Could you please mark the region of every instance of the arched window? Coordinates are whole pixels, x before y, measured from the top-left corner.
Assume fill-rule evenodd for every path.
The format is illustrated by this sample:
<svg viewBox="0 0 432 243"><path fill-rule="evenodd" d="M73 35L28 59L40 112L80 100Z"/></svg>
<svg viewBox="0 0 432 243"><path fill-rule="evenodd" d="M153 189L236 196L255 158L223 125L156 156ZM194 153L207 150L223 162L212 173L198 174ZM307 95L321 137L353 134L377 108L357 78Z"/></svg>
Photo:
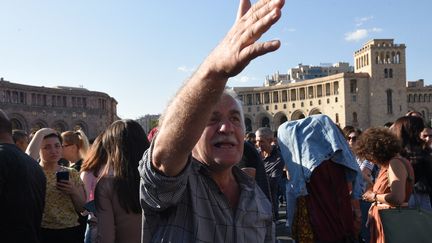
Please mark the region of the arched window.
<svg viewBox="0 0 432 243"><path fill-rule="evenodd" d="M280 124L282 124L286 122L287 121L287 117L286 116L282 116L280 119Z"/></svg>
<svg viewBox="0 0 432 243"><path fill-rule="evenodd" d="M392 92L394 92L390 89L389 88L386 92L387 100L387 113L389 114L393 114L392 96Z"/></svg>
<svg viewBox="0 0 432 243"><path fill-rule="evenodd" d="M339 115L337 112L335 115L335 123L338 124L339 124Z"/></svg>
<svg viewBox="0 0 432 243"><path fill-rule="evenodd" d="M385 60L383 59L385 59L384 56L385 55L384 52L380 52L380 64L383 64Z"/></svg>
<svg viewBox="0 0 432 243"><path fill-rule="evenodd" d="M18 119L13 118L11 119L10 120L10 121L12 125L12 129L14 129L23 130L24 128L22 124Z"/></svg>
<svg viewBox="0 0 432 243"><path fill-rule="evenodd" d="M389 70L389 78L393 78L393 70L391 67Z"/></svg>
<svg viewBox="0 0 432 243"><path fill-rule="evenodd" d="M264 117L262 120L261 125L261 127L270 127L270 121L268 117Z"/></svg>
<svg viewBox="0 0 432 243"><path fill-rule="evenodd" d="M410 93L408 96L408 103L411 103L412 101L412 96Z"/></svg>
<svg viewBox="0 0 432 243"><path fill-rule="evenodd" d="M386 67L384 70L384 78L388 78L389 77L388 70Z"/></svg>

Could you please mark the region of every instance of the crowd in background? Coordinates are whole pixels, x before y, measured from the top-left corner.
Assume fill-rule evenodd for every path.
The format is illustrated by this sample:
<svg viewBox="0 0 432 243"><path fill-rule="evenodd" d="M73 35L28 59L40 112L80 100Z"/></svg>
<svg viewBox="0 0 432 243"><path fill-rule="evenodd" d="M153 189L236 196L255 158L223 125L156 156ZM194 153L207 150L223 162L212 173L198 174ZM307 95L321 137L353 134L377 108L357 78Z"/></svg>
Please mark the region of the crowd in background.
<svg viewBox="0 0 432 243"><path fill-rule="evenodd" d="M325 116L320 115L301 120L288 122L279 128L279 134L274 133L270 128L264 127L245 135L245 147L242 160L236 165L253 178L272 204L273 220L276 224L284 222L290 235L299 242L313 242L319 239L331 242L334 237L352 238L352 242L383 242L383 234L378 213L379 209L397 206L418 207L431 211L432 159L432 130L419 115L407 115L386 126L370 128L363 132L349 125L341 129ZM58 132L50 128L42 128L29 137L24 131L16 130L12 132L13 141L17 147L38 162L46 178L46 188L40 234L41 242L83 242L139 242L141 238L141 208L139 200L139 180L138 163L150 144L146 134L139 124L131 120L120 120L115 122L90 143L83 130ZM360 194L354 197L356 179L347 179L348 170L358 170L361 180ZM68 178L59 181L55 173L67 170ZM286 206L286 218L282 219L278 214L281 205ZM328 222L346 222L340 225L332 225ZM158 133L156 128L149 132L153 136ZM299 163L302 171L297 171Z"/></svg>

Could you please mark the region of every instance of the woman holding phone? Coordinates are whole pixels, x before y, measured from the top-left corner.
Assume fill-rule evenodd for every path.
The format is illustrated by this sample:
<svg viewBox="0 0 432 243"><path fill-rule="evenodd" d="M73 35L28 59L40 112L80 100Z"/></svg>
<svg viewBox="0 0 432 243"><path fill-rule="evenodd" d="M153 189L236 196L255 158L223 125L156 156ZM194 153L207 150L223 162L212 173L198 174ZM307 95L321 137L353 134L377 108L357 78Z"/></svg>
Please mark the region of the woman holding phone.
<svg viewBox="0 0 432 243"><path fill-rule="evenodd" d="M56 242L71 243L83 242L83 236L79 227L77 212L83 211L83 207L85 200L85 196L83 184L76 170L58 165L58 162L62 156L62 141L61 137L55 130L48 128L43 128L36 133L30 146L29 150L39 150L40 164L45 174L47 181L46 189L45 206L41 226L41 242L46 243Z"/></svg>

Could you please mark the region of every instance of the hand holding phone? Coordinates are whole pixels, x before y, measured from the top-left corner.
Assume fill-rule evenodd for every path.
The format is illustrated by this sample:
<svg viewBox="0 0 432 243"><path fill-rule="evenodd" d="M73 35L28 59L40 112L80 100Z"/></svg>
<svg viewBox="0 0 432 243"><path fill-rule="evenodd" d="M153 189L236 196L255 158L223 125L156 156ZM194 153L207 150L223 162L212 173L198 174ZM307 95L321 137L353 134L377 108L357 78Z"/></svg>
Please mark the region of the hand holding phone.
<svg viewBox="0 0 432 243"><path fill-rule="evenodd" d="M67 180L65 181L69 180L69 171L60 171L56 172L57 183L58 182L62 180Z"/></svg>

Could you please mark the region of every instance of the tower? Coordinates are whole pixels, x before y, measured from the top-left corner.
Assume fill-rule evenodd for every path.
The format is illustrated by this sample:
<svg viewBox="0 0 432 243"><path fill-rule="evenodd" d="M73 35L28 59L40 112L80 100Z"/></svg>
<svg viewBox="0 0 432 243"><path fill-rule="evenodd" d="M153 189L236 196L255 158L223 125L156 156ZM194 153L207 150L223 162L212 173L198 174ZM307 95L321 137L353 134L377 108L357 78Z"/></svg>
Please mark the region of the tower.
<svg viewBox="0 0 432 243"><path fill-rule="evenodd" d="M367 89L364 95L368 95L370 122L370 126L378 126L390 121L394 121L407 112L406 74L406 61L405 50L406 46L403 44L394 44L393 39L373 39L364 44L360 50L356 51L354 55L355 73L368 73L370 77L368 81Z"/></svg>

